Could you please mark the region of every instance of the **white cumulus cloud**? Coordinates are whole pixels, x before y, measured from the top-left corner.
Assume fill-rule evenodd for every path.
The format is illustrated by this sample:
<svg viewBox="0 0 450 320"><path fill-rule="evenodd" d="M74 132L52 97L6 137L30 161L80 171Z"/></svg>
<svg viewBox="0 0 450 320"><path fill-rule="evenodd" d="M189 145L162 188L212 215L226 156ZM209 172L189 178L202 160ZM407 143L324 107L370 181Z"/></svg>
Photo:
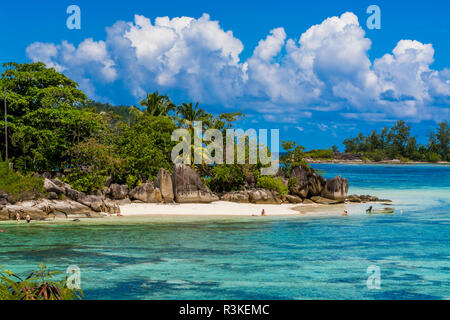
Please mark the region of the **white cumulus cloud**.
<svg viewBox="0 0 450 320"><path fill-rule="evenodd" d="M450 100L450 69L433 70L434 50L431 44L424 44L414 40L400 40L390 53L371 61L368 54L372 43L359 23L357 16L348 11L340 16L331 17L310 28L294 39L288 37L283 27L274 28L254 49L253 54L244 62L240 57L244 47L241 41L229 30L225 30L206 13L199 18L185 17L158 17L153 20L138 14L132 22L119 21L106 29L108 35L104 41L84 40L77 46L64 41L60 44L35 42L28 46L27 55L33 61L41 61L74 78L89 93L95 92L97 82L105 84L121 81L124 87L137 98L141 98L146 92L174 90L197 101L226 105L239 105L257 110L269 121L293 122L303 117L311 117L311 112L327 111L339 111L340 116L350 119L359 118L379 120L384 118L439 119L448 116L448 104Z"/></svg>

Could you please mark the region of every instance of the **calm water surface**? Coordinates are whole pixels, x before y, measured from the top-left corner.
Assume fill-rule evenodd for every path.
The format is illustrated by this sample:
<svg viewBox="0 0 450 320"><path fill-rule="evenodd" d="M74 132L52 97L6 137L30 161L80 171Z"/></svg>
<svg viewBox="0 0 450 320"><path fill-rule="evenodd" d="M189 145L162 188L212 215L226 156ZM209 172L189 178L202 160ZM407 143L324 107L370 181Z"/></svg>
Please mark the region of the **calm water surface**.
<svg viewBox="0 0 450 320"><path fill-rule="evenodd" d="M81 283L86 299L450 299L450 166L426 165L317 165L313 166L325 171L325 176L330 177L340 174L349 179L350 187L349 193L370 194L394 200L395 215L365 215L364 210L367 205L351 206L348 217L326 217L306 218L301 216L285 217L139 217L115 219L90 220L79 222L34 222L30 225L19 225L10 222L0 224L7 233L0 233L0 265L24 274L43 262L53 269L65 270L69 265L78 265L81 269ZM381 273L381 289L367 289L367 268L371 265L379 266Z"/></svg>

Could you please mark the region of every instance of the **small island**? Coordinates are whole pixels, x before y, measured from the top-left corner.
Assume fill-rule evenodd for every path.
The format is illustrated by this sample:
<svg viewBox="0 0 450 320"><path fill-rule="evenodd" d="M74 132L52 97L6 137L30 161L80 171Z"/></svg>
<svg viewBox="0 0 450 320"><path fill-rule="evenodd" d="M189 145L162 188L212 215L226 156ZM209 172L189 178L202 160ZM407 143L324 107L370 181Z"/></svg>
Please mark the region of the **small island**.
<svg viewBox="0 0 450 320"><path fill-rule="evenodd" d="M291 141L281 141L284 152L280 153L280 167L276 175L260 175L261 164L206 164L188 165L171 163L170 152L175 144L170 135L177 128L183 128L193 132L193 122L202 121L204 129L213 128L222 131L232 128L234 123L243 116L242 112L226 113L214 115L191 103L173 104L168 96L153 92L140 102L140 107L111 106L89 100L74 81L41 63L22 64L8 63L1 79L7 110L7 128L0 144L3 151L8 146L9 160L0 164L0 220L12 220L30 215L33 220L74 219L89 217L142 214L234 214L253 215L261 211L264 205L270 205L270 215L317 212L316 206L374 201L390 202L373 196L348 195L349 181L344 177L338 176L327 180L319 170L312 169L308 163L336 158L351 157L354 152L368 151L362 155L383 154L393 157L409 155L412 159L426 147L416 145L414 138L409 137L409 126L400 120L392 129L385 128L379 136L374 132L369 138L359 135L357 139L348 139L343 143L348 149L342 155L337 149L305 151L303 147ZM447 153L444 136L448 136L448 127L445 121L431 139L428 158L441 160ZM200 204L215 203L209 207L174 207L173 204ZM193 148L192 154L204 151ZM155 207L155 203L172 205Z"/></svg>

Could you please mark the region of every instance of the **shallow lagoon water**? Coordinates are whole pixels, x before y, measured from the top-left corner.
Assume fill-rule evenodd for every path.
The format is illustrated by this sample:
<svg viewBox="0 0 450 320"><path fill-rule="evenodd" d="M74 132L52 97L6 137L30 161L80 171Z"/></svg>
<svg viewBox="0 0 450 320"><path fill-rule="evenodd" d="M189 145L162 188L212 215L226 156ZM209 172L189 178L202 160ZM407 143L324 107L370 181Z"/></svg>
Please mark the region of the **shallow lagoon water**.
<svg viewBox="0 0 450 320"><path fill-rule="evenodd" d="M285 217L189 217L183 216L173 217L155 216L84 220L80 222L34 222L30 225L18 225L14 222L2 223L1 227L8 232L0 234L0 264L25 275L42 261L53 269L65 270L69 265L78 265L81 269L81 283L86 299L450 299L450 165L368 165L318 164L313 166L326 171L324 176L331 177L340 174L350 180L350 193L371 194L394 200L395 215L365 215L364 205L351 207L348 217L305 217L300 215ZM368 289L366 283L368 276L366 269L371 265L380 266L381 289Z"/></svg>

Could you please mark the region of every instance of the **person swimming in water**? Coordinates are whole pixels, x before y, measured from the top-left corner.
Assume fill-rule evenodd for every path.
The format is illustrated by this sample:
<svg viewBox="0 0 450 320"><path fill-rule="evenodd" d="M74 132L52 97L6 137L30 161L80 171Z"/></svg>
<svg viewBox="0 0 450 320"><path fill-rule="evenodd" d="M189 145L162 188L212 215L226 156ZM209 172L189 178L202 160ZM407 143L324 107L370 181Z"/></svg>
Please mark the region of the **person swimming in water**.
<svg viewBox="0 0 450 320"><path fill-rule="evenodd" d="M31 217L28 213L26 216L26 222L29 223L31 222Z"/></svg>
<svg viewBox="0 0 450 320"><path fill-rule="evenodd" d="M341 215L346 216L347 216L348 212L347 210L344 210L343 214Z"/></svg>

